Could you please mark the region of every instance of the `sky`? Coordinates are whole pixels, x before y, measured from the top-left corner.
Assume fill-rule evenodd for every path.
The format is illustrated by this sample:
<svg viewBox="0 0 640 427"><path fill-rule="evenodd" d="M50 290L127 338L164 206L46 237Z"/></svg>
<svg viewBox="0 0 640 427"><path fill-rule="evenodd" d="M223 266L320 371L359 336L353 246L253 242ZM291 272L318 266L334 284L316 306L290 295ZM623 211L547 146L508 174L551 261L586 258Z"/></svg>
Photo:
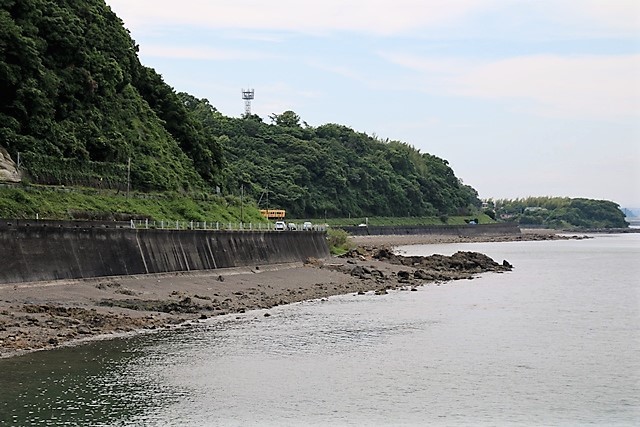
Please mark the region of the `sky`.
<svg viewBox="0 0 640 427"><path fill-rule="evenodd" d="M141 63L155 69L173 89L206 99L224 115L239 118L244 112L243 89L255 89L255 98L251 104L252 112L271 124L269 116L291 110L310 126L337 123L378 138L405 142L419 150L447 160L458 178L478 191L480 198L500 199L533 196L583 197L610 200L628 208L640 208L640 0L383 0L106 0L139 45Z"/></svg>

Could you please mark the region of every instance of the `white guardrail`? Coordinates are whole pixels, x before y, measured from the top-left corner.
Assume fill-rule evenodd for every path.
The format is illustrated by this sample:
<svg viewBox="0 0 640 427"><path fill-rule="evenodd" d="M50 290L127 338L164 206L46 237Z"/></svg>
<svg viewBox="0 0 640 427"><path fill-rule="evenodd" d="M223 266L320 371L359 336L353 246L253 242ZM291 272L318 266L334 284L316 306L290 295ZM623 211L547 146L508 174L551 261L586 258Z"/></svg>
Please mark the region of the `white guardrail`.
<svg viewBox="0 0 640 427"><path fill-rule="evenodd" d="M328 227L324 224L314 224L305 226L304 223L299 223L287 222L284 230L276 227L276 223L259 223L255 224L251 223L213 222L200 222L192 221L188 222L182 221L168 221L130 220L130 227L137 229L156 229L179 230L205 230L214 231L218 230L229 231L326 231Z"/></svg>

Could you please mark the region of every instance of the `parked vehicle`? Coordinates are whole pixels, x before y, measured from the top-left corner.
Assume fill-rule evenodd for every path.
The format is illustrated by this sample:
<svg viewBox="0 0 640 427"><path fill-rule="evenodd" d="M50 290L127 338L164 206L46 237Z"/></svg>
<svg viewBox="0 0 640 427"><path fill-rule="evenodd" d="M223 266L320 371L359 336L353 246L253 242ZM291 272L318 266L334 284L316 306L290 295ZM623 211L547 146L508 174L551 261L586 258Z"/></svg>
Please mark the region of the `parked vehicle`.
<svg viewBox="0 0 640 427"><path fill-rule="evenodd" d="M284 221L276 221L275 224L274 229L277 231L283 231L286 229L286 225Z"/></svg>
<svg viewBox="0 0 640 427"><path fill-rule="evenodd" d="M303 230L307 231L312 230L312 223L308 221L307 221L303 223Z"/></svg>
<svg viewBox="0 0 640 427"><path fill-rule="evenodd" d="M297 227L295 223L288 223L287 225L287 229L290 230L297 230Z"/></svg>

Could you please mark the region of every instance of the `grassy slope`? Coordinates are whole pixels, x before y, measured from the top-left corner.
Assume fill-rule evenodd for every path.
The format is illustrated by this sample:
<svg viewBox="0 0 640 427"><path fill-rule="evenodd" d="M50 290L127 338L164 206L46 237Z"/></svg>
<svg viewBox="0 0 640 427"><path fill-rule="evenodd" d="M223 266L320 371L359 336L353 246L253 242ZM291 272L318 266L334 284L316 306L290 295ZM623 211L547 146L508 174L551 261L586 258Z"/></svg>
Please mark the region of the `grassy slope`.
<svg viewBox="0 0 640 427"><path fill-rule="evenodd" d="M100 191L88 189L68 191L35 186L26 188L14 187L0 187L0 218L34 219L37 214L40 219L100 219L104 220L119 219L126 220L128 216L153 220L174 220L219 222L241 222L241 210L244 222L265 222L258 209L246 201L241 205L239 198L210 196L205 200L198 200L174 193L133 194L128 199L125 194L112 191Z"/></svg>

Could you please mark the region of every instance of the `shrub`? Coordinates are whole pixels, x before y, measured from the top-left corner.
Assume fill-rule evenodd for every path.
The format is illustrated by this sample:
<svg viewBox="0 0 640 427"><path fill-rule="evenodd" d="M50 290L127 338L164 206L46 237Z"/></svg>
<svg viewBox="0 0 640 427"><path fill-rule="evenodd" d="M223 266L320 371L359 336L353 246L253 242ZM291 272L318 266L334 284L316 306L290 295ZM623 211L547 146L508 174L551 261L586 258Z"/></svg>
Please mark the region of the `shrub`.
<svg viewBox="0 0 640 427"><path fill-rule="evenodd" d="M353 246L349 239L348 233L341 229L337 229L329 228L327 232L327 243L329 247L331 254L336 255L340 255L347 252Z"/></svg>

